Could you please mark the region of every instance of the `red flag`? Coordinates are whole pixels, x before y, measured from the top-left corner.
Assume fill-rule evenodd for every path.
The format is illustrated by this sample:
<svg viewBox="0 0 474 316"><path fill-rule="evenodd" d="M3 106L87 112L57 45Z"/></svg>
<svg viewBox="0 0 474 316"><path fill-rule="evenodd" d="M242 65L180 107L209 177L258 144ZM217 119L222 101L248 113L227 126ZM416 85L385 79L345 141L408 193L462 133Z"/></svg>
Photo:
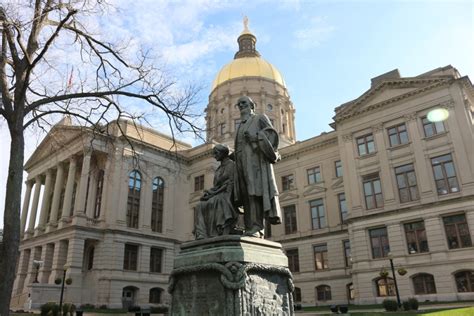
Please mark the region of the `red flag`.
<svg viewBox="0 0 474 316"><path fill-rule="evenodd" d="M72 67L71 71L67 85L67 89L70 89L72 86L73 73L73 69Z"/></svg>

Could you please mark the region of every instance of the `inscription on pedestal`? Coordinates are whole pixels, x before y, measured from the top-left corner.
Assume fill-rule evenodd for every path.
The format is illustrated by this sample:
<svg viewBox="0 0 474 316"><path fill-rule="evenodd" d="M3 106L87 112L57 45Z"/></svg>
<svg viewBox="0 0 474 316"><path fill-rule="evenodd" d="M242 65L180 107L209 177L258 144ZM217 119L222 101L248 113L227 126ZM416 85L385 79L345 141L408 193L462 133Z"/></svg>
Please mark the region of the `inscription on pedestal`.
<svg viewBox="0 0 474 316"><path fill-rule="evenodd" d="M204 272L194 273L185 277L179 278L176 282L172 300L172 315L225 315L225 305L226 297L224 288L219 280L219 275L217 272Z"/></svg>

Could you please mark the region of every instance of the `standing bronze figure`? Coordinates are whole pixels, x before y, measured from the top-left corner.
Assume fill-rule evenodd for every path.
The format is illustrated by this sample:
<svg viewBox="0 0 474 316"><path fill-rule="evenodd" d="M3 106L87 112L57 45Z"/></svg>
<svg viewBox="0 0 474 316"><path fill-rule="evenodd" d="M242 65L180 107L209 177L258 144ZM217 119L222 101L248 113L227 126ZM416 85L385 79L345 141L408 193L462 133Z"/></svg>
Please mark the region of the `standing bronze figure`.
<svg viewBox="0 0 474 316"><path fill-rule="evenodd" d="M264 226L264 219L273 224L281 224L281 212L278 197L278 193L272 164L279 160L280 156L277 150L278 146L278 135L267 116L263 114L255 114L255 105L251 98L246 96L239 98L237 105L241 114L241 122L237 131L235 141L236 178L234 182L234 199L237 206L243 206L244 212L245 235L263 238Z"/></svg>

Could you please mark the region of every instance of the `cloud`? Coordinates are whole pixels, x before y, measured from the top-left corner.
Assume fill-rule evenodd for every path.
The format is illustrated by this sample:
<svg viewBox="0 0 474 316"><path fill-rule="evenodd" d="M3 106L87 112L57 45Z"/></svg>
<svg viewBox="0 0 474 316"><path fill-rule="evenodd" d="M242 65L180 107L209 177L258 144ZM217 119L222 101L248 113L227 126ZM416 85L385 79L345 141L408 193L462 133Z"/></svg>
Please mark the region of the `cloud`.
<svg viewBox="0 0 474 316"><path fill-rule="evenodd" d="M327 23L325 19L321 17L314 17L309 20L308 26L299 29L294 31L293 34L295 38L294 42L296 47L302 49L308 49L313 48L318 46L331 35L335 28Z"/></svg>

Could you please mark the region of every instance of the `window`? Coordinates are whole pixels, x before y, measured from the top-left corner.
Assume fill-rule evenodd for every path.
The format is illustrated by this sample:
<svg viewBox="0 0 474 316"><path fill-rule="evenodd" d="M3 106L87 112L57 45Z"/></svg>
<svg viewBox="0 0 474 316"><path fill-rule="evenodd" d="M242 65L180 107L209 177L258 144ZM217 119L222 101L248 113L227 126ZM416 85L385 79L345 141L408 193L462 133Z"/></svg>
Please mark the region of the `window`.
<svg viewBox="0 0 474 316"><path fill-rule="evenodd" d="M395 168L395 172L399 194L400 200L401 203L405 203L411 201L419 200L419 196L417 186L417 182L415 172L412 164L409 164Z"/></svg>
<svg viewBox="0 0 474 316"><path fill-rule="evenodd" d="M326 226L325 213L323 201L322 199L316 199L318 200L313 200L309 202L310 206L312 221L312 228L315 229L320 229L325 227Z"/></svg>
<svg viewBox="0 0 474 316"><path fill-rule="evenodd" d="M199 175L194 178L194 190L195 192L204 190L204 175Z"/></svg>
<svg viewBox="0 0 474 316"><path fill-rule="evenodd" d="M377 296L380 297L391 296L395 296L396 291L395 288L394 282L392 278L386 277L388 278L379 278L375 280L377 291Z"/></svg>
<svg viewBox="0 0 474 316"><path fill-rule="evenodd" d="M354 300L355 296L354 288L353 283L350 283L346 285L347 296L348 300Z"/></svg>
<svg viewBox="0 0 474 316"><path fill-rule="evenodd" d="M435 182L436 184L438 195L442 195L459 191L459 187L458 184L455 170L454 165L451 154L441 156L437 157L431 159Z"/></svg>
<svg viewBox="0 0 474 316"><path fill-rule="evenodd" d="M95 249L94 247L90 247L88 251L87 258L87 270L92 270L93 266L94 258L94 253Z"/></svg>
<svg viewBox="0 0 474 316"><path fill-rule="evenodd" d="M474 292L474 271L462 271L455 274L455 279L456 285L458 292Z"/></svg>
<svg viewBox="0 0 474 316"><path fill-rule="evenodd" d="M286 206L283 208L285 229L285 234L291 234L297 232L297 228L296 211L295 205L289 205L291 206Z"/></svg>
<svg viewBox="0 0 474 316"><path fill-rule="evenodd" d="M150 272L161 273L162 271L162 258L163 250L159 248L155 248L153 246L150 250Z"/></svg>
<svg viewBox="0 0 474 316"><path fill-rule="evenodd" d="M127 209L127 227L138 228L138 223L140 202L141 180L141 175L136 169L129 174L129 187Z"/></svg>
<svg viewBox="0 0 474 316"><path fill-rule="evenodd" d="M389 242L387 234L387 229L385 227L381 228L373 229L369 230L369 234L371 242L372 254L373 259L381 258L386 257L390 251Z"/></svg>
<svg viewBox="0 0 474 316"><path fill-rule="evenodd" d="M449 249L463 248L472 246L472 244L469 230L465 215L463 213L458 215L448 216L443 218L444 225Z"/></svg>
<svg viewBox="0 0 474 316"><path fill-rule="evenodd" d="M160 288L151 288L149 292L149 303L156 304L160 304L161 302L162 289Z"/></svg>
<svg viewBox="0 0 474 316"><path fill-rule="evenodd" d="M407 132L405 123L398 125L387 129L388 134L390 143L391 148L392 147L403 144L407 144L408 142L408 134Z"/></svg>
<svg viewBox="0 0 474 316"><path fill-rule="evenodd" d="M273 109L273 108L272 104L267 104L267 107L266 107L268 111L272 111Z"/></svg>
<svg viewBox="0 0 474 316"><path fill-rule="evenodd" d="M327 246L325 243L324 245L320 245L314 246L313 250L314 250L315 270L321 270L328 269L328 257Z"/></svg>
<svg viewBox="0 0 474 316"><path fill-rule="evenodd" d="M322 181L321 176L320 168L318 167L313 167L315 168L307 169L307 172L308 184L313 184L318 183Z"/></svg>
<svg viewBox="0 0 474 316"><path fill-rule="evenodd" d="M446 131L445 130L444 124L441 120L441 122L431 122L426 118L428 117L424 117L423 116L422 121L425 137L430 137L437 134L441 133Z"/></svg>
<svg viewBox="0 0 474 316"><path fill-rule="evenodd" d="M293 298L294 302L301 302L302 300L301 289L299 287L295 287L294 290L293 294Z"/></svg>
<svg viewBox="0 0 474 316"><path fill-rule="evenodd" d="M378 174L372 174L363 178L363 183L365 199L367 209L373 209L383 207L384 204L383 199L380 179Z"/></svg>
<svg viewBox="0 0 474 316"><path fill-rule="evenodd" d="M374 139L372 134L370 134L357 138L357 144L359 156L361 156L373 153L375 150Z"/></svg>
<svg viewBox="0 0 474 316"><path fill-rule="evenodd" d="M224 135L226 127L226 124L225 123L221 123L220 126L220 134L221 136Z"/></svg>
<svg viewBox="0 0 474 316"><path fill-rule="evenodd" d="M348 267L351 265L351 254L350 241L348 240L344 240L343 242L344 254L345 266Z"/></svg>
<svg viewBox="0 0 474 316"><path fill-rule="evenodd" d="M162 232L163 211L164 209L164 181L161 177L157 177L153 180L152 187L152 204L151 223L151 227L152 231L157 232Z"/></svg>
<svg viewBox="0 0 474 316"><path fill-rule="evenodd" d="M348 216L347 204L346 201L345 197L345 193L340 193L339 195L338 193L339 211L340 209L341 222L345 222Z"/></svg>
<svg viewBox="0 0 474 316"><path fill-rule="evenodd" d="M288 266L290 271L293 272L299 272L299 254L298 249L291 249L286 251L286 254L288 258Z"/></svg>
<svg viewBox="0 0 474 316"><path fill-rule="evenodd" d="M94 218L96 219L100 217L101 205L102 199L102 195L104 183L104 170L99 170L98 174L96 190L95 206L94 211Z"/></svg>
<svg viewBox="0 0 474 316"><path fill-rule="evenodd" d="M429 250L426 233L423 220L418 222L408 223L404 225L407 243L408 250L409 254L428 252Z"/></svg>
<svg viewBox="0 0 474 316"><path fill-rule="evenodd" d="M137 269L138 250L138 246L136 245L125 244L124 257L124 262L123 269L125 270L129 270L136 271Z"/></svg>
<svg viewBox="0 0 474 316"><path fill-rule="evenodd" d="M326 285L321 285L317 287L316 286L317 300L320 301L326 301L331 300L331 290L330 286Z"/></svg>
<svg viewBox="0 0 474 316"><path fill-rule="evenodd" d="M431 294L435 294L436 290L435 283L433 275L425 273L421 273L413 277L413 281L414 291L416 295Z"/></svg>
<svg viewBox="0 0 474 316"><path fill-rule="evenodd" d="M337 178L342 177L343 175L343 170L342 163L339 159L338 161L335 161L335 173Z"/></svg>
<svg viewBox="0 0 474 316"><path fill-rule="evenodd" d="M285 134L286 134L286 125L284 122L282 125L282 133Z"/></svg>
<svg viewBox="0 0 474 316"><path fill-rule="evenodd" d="M286 191L292 189L294 184L294 176L292 175L285 175L287 176L282 176L281 181L282 179L282 191Z"/></svg>

